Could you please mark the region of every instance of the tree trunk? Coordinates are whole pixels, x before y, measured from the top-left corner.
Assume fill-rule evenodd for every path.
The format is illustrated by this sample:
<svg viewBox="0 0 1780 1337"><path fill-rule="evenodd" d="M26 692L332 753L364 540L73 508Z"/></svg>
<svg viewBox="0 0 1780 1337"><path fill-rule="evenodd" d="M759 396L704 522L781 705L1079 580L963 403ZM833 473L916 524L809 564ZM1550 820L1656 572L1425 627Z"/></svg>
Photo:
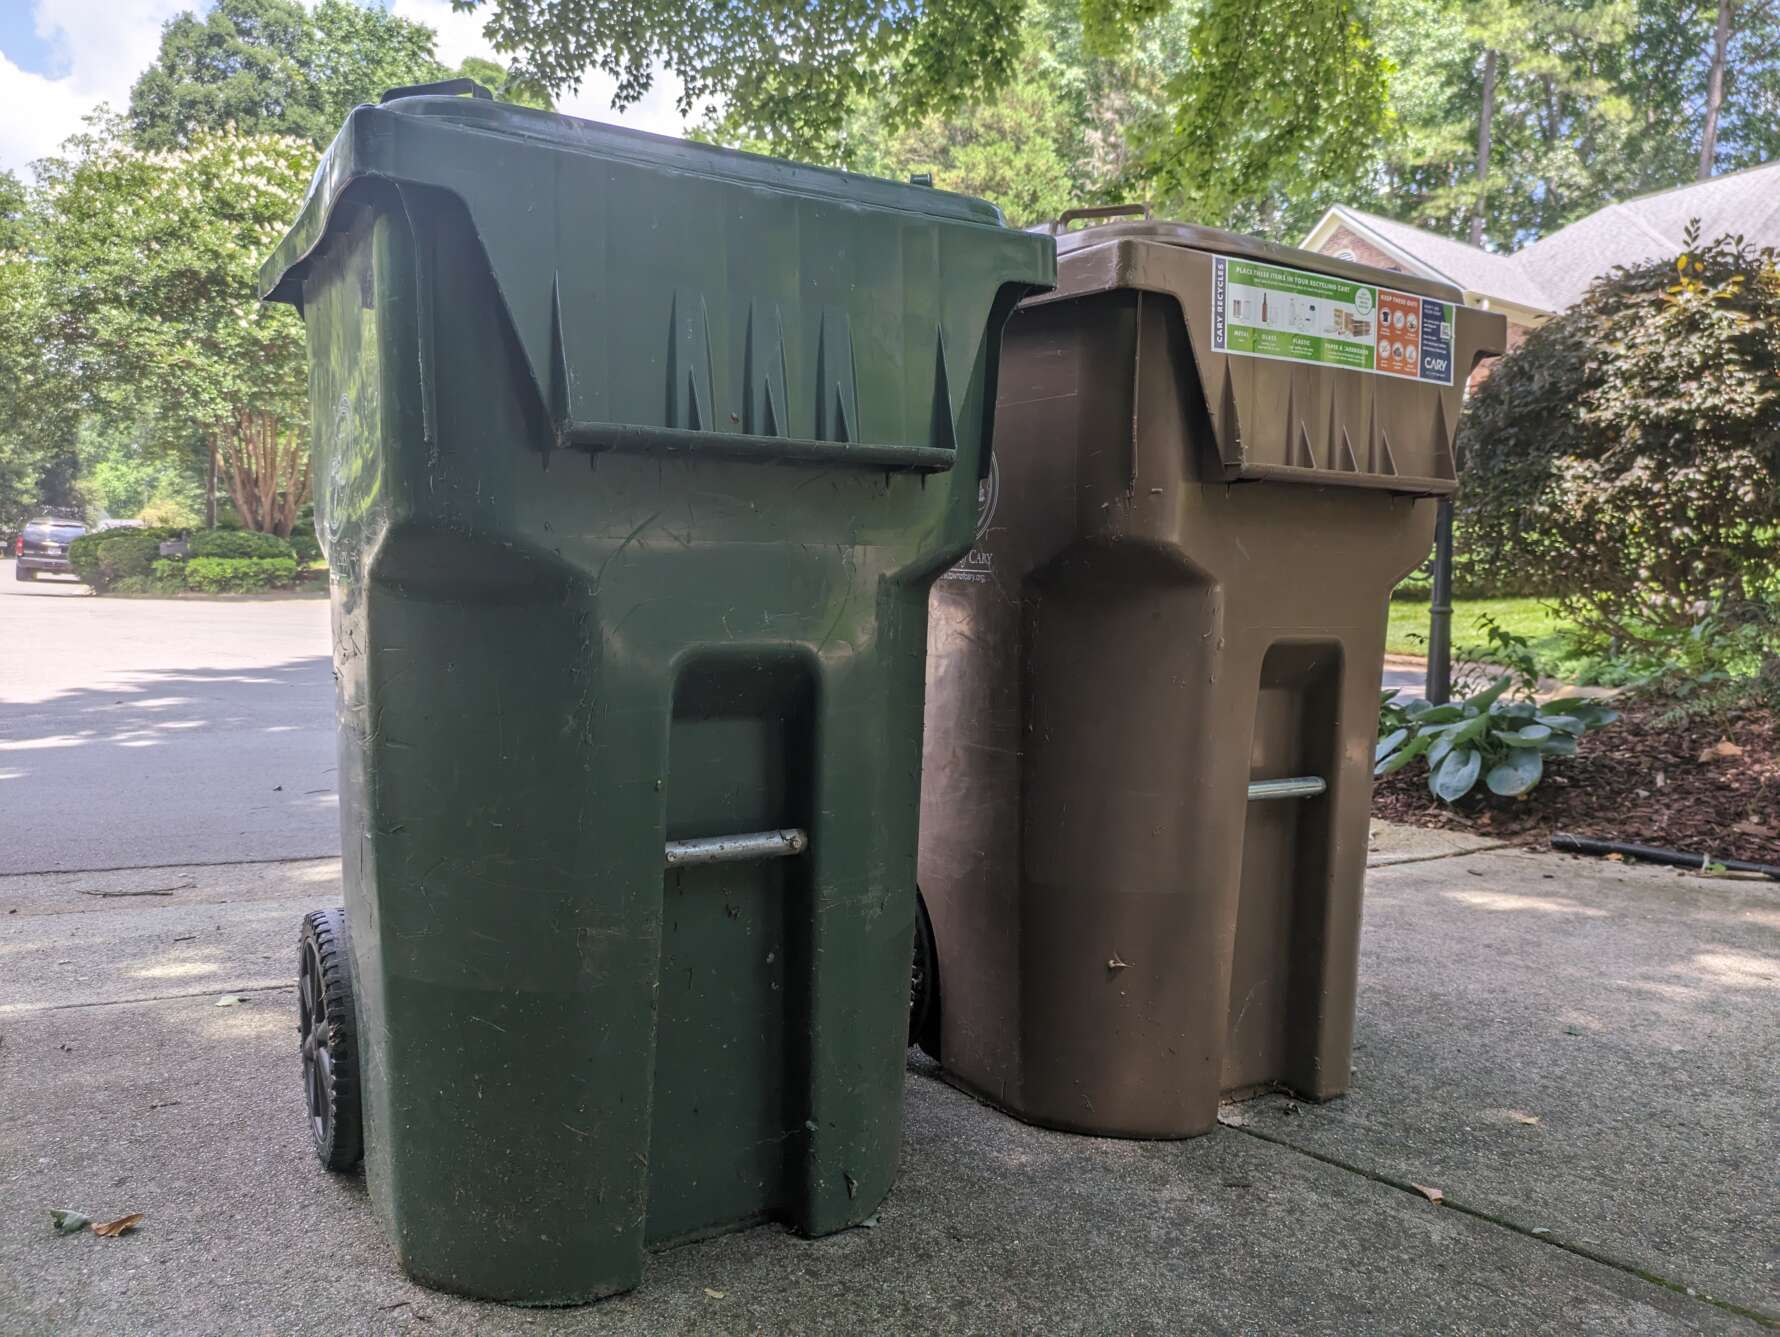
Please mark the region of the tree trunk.
<svg viewBox="0 0 1780 1337"><path fill-rule="evenodd" d="M1714 175L1718 126L1724 98L1724 83L1733 12L1733 0L1718 0L1717 16L1707 83L1707 95L1697 179L1704 182Z"/></svg>
<svg viewBox="0 0 1780 1337"><path fill-rule="evenodd" d="M216 510L218 474L218 446L215 433L211 432L209 436L209 463L206 496L205 524L207 529L214 529L216 525Z"/></svg>
<svg viewBox="0 0 1780 1337"><path fill-rule="evenodd" d="M280 419L269 413L239 410L231 428L222 433L222 452L228 488L244 528L288 538L309 492L309 460L300 423L281 433Z"/></svg>
<svg viewBox="0 0 1780 1337"><path fill-rule="evenodd" d="M1479 124L1476 178L1476 199L1469 237L1471 246L1481 247L1483 242L1491 144L1491 131L1497 74L1498 54L1495 49L1487 49L1485 53L1482 96Z"/></svg>

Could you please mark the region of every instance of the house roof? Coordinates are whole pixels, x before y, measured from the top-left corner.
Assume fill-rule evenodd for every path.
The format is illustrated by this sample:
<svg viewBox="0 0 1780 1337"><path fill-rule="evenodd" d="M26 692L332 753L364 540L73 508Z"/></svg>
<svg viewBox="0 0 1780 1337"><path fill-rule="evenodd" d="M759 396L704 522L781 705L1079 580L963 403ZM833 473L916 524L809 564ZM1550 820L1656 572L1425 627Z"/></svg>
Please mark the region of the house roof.
<svg viewBox="0 0 1780 1337"><path fill-rule="evenodd" d="M1543 310L1551 309L1545 293L1536 282L1522 272L1518 255L1501 255L1397 221L1337 205L1339 212L1385 240L1408 260L1425 265L1460 288Z"/></svg>
<svg viewBox="0 0 1780 1337"><path fill-rule="evenodd" d="M1685 248L1684 232L1691 219L1699 218L1703 239L1738 233L1755 245L1780 245L1780 161L1609 205L1513 253L1501 255L1400 222L1338 205L1332 212L1414 265L1476 294L1548 312L1563 310L1583 296L1592 281L1613 267L1677 255Z"/></svg>

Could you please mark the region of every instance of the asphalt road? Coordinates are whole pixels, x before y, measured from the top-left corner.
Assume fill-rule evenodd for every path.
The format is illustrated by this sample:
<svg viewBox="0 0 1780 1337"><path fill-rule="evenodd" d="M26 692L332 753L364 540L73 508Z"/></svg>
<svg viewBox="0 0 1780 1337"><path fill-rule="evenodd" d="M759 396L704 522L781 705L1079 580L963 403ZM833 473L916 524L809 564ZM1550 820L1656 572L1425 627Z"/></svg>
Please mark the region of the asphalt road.
<svg viewBox="0 0 1780 1337"><path fill-rule="evenodd" d="M320 857L339 853L332 677L327 604L323 598L207 600L98 599L69 577L18 582L9 560L0 564L0 873ZM1420 695L1421 670L1387 665L1384 683Z"/></svg>
<svg viewBox="0 0 1780 1337"><path fill-rule="evenodd" d="M339 851L334 718L327 601L317 597L241 600L98 599L68 577L19 582L10 561L0 563L0 873L331 856Z"/></svg>

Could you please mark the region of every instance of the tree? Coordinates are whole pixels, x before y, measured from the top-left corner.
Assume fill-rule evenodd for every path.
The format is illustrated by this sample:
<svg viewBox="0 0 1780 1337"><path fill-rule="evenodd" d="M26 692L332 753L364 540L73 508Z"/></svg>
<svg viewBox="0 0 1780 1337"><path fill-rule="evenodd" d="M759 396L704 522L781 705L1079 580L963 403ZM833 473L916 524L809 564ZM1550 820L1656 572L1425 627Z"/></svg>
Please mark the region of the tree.
<svg viewBox="0 0 1780 1337"><path fill-rule="evenodd" d="M308 78L304 65L310 25L304 9L293 0L219 0L202 18L189 10L165 24L157 61L139 78L132 91L129 113L133 139L145 149L168 150L186 144L196 132L232 125L243 132L284 133L320 143L333 131L321 124L322 111L317 85Z"/></svg>
<svg viewBox="0 0 1780 1337"><path fill-rule="evenodd" d="M74 442L77 419L68 412L62 379L42 359L43 335L49 311L40 268L34 261L36 219L27 192L11 173L0 173L0 534L10 533L45 506L72 508L77 503L73 487L76 465Z"/></svg>
<svg viewBox="0 0 1780 1337"><path fill-rule="evenodd" d="M378 6L358 4L351 0L321 0L299 46L299 56L316 103L320 136L307 136L320 146L330 141L354 106L377 100L386 89L439 80L448 74L435 58L433 31L424 24L401 18Z"/></svg>
<svg viewBox="0 0 1780 1337"><path fill-rule="evenodd" d="M1276 231L1280 197L1299 197L1349 184L1376 158L1378 144L1389 129L1387 70L1360 6L1351 0L1209 0L1193 27L1189 60L1169 81L1170 119L1140 135L1141 175L1190 217L1205 221L1247 222L1266 231Z"/></svg>
<svg viewBox="0 0 1780 1337"><path fill-rule="evenodd" d="M1000 206L1012 224L1024 226L1051 219L1082 200L1080 108L1071 88L1073 72L1061 67L1035 26L1030 28L1013 82L989 102L948 115L931 114L910 125L894 126L879 107L866 105L850 117L842 133L843 156L853 170L897 180L925 173L938 188L986 198Z"/></svg>
<svg viewBox="0 0 1780 1337"><path fill-rule="evenodd" d="M0 170L0 255L22 249L25 245L28 198L24 187L15 174L5 170Z"/></svg>
<svg viewBox="0 0 1780 1337"><path fill-rule="evenodd" d="M575 89L588 69L600 69L618 81L613 105L630 106L649 91L658 65L681 81L681 112L702 108L715 119L720 104L730 137L763 142L800 157L830 157L849 114L861 101L875 104L895 127L934 113L948 113L1008 84L1017 61L1023 0L956 0L942 5L883 5L871 0L695 0L691 5L660 0L453 0L459 11L489 5L484 32L499 53L516 55L515 70L553 95ZM1089 0L1107 6L1118 0Z"/></svg>
<svg viewBox="0 0 1780 1337"><path fill-rule="evenodd" d="M115 122L71 142L72 157L47 161L40 169L37 275L41 324L40 364L63 383L76 415L133 423L149 408L159 434L176 448L195 436L209 443L244 526L287 536L308 491L306 359L301 321L292 311L257 300L257 266L299 211L316 158L312 145L289 136L200 131L178 152L146 153L126 143Z"/></svg>
<svg viewBox="0 0 1780 1337"><path fill-rule="evenodd" d="M1706 61L1699 81L1702 90L1696 179L1705 180L1720 170L1751 166L1780 156L1780 5L1774 0L1718 0L1704 11Z"/></svg>
<svg viewBox="0 0 1780 1337"><path fill-rule="evenodd" d="M1773 251L1755 252L1735 238L1700 245L1690 239L1690 249L1675 260L1618 270L1597 282L1581 303L1538 329L1499 363L1467 407L1460 436L1467 463L1459 502L1474 560L1504 572L1538 568L1553 574L1571 617L1595 635L1622 643L1659 643L1698 624L1706 611L1766 610L1756 623L1780 628L1780 553L1773 538L1780 525L1780 276Z"/></svg>
<svg viewBox="0 0 1780 1337"><path fill-rule="evenodd" d="M472 56L465 59L454 72L447 73L442 70L440 77L471 78L491 92L495 100L513 103L543 110L554 110L554 102L547 90L520 74L494 61Z"/></svg>
<svg viewBox="0 0 1780 1337"><path fill-rule="evenodd" d="M129 116L132 138L145 149L166 150L183 146L200 132L226 129L291 136L325 148L354 106L377 100L386 89L437 81L457 74L478 79L500 99L548 107L545 91L494 62L472 58L456 73L438 63L433 29L375 6L348 0L322 0L311 14L293 0L220 0L201 18L189 11L166 24L156 62L139 79L132 92Z"/></svg>

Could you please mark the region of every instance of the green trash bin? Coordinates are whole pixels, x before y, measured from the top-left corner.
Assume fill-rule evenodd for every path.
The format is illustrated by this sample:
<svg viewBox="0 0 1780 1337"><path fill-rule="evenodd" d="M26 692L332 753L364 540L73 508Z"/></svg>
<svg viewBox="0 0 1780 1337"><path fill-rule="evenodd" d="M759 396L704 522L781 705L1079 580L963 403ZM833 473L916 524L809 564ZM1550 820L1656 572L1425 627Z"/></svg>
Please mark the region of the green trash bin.
<svg viewBox="0 0 1780 1337"><path fill-rule="evenodd" d="M314 941L334 1017L318 1043L361 1065L316 1088L361 1097L370 1194L410 1275L440 1289L531 1304L579 1302L636 1286L646 1247L775 1218L817 1236L871 1217L892 1184L898 1154L912 928L927 588L969 545L988 443L1001 327L1016 301L1054 281L1053 242L1006 228L987 203L471 99L421 94L354 111L322 162L300 218L262 273L267 296L299 306L309 333L316 521L331 570L349 964L336 971Z"/></svg>

